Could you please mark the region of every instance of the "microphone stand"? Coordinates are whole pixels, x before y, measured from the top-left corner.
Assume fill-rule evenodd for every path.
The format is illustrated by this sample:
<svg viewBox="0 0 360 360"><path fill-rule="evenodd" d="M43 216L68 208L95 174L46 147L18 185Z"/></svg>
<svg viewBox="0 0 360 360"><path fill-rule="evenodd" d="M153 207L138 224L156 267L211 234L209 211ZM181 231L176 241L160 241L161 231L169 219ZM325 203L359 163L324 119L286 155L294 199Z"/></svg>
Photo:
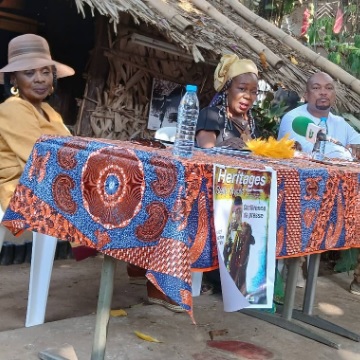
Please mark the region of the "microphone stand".
<svg viewBox="0 0 360 360"><path fill-rule="evenodd" d="M325 154L321 153L320 146L322 141L326 141L328 140L326 134L321 131L317 132L316 141L313 147L312 153L312 157L314 160L318 160L322 161L324 157L324 155Z"/></svg>
<svg viewBox="0 0 360 360"><path fill-rule="evenodd" d="M340 142L328 136L324 133L321 131L320 130L317 134L317 138L316 142L314 146L315 146L317 142L324 141L328 141L340 146L344 147L344 145Z"/></svg>
<svg viewBox="0 0 360 360"><path fill-rule="evenodd" d="M320 150L320 141L321 140L317 139L313 147L313 150L311 151L315 152L319 152Z"/></svg>
<svg viewBox="0 0 360 360"><path fill-rule="evenodd" d="M324 156L325 155L321 153L320 148L321 142L326 141L333 143L346 149L350 154L353 158L351 151L345 146L340 142L327 136L326 134L321 131L320 130L317 134L317 138L312 151L312 158L316 160L323 160Z"/></svg>

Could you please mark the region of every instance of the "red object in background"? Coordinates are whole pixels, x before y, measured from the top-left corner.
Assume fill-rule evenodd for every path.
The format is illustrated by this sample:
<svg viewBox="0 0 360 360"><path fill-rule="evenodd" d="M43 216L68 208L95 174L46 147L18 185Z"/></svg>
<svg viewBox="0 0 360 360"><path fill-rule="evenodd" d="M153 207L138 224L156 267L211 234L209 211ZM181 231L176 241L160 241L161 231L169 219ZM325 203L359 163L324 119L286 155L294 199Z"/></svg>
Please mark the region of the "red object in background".
<svg viewBox="0 0 360 360"><path fill-rule="evenodd" d="M74 246L72 247L72 251L74 258L76 261L80 261L85 259L89 257L92 257L97 255L97 250L93 248L86 246L82 245L78 245L80 246Z"/></svg>
<svg viewBox="0 0 360 360"><path fill-rule="evenodd" d="M303 15L303 19L302 24L300 36L304 36L307 32L309 28L310 24L310 16L311 16L310 12L308 8L307 7L304 11Z"/></svg>
<svg viewBox="0 0 360 360"><path fill-rule="evenodd" d="M212 340L207 342L207 346L231 353L231 354L236 356L240 356L245 359L252 360L268 360L273 359L274 355L272 352L263 348L253 344L240 341L232 340L218 341Z"/></svg>
<svg viewBox="0 0 360 360"><path fill-rule="evenodd" d="M340 33L341 30L343 25L343 20L344 14L341 8L339 7L337 11L337 12L334 24L333 31L336 34Z"/></svg>

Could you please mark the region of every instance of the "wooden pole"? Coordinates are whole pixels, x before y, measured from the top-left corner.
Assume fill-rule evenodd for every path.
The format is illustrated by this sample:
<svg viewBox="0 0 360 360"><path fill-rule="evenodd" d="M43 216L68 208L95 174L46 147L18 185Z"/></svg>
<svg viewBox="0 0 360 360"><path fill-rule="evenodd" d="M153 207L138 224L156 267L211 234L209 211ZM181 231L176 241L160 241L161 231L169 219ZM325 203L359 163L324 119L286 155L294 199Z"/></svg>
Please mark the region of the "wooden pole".
<svg viewBox="0 0 360 360"><path fill-rule="evenodd" d="M156 10L156 11L162 15L171 23L183 32L192 31L193 29L193 25L176 11L175 9L167 4L167 2L159 0L144 0L145 4L146 3Z"/></svg>
<svg viewBox="0 0 360 360"><path fill-rule="evenodd" d="M334 78L339 80L346 85L357 94L360 95L360 81L337 65L320 55L316 53L309 48L305 46L291 36L280 29L254 13L247 8L238 1L236 0L223 0L229 5L242 17L247 21L255 25L279 41L287 45L294 50L298 52L312 62L316 66L326 72Z"/></svg>
<svg viewBox="0 0 360 360"><path fill-rule="evenodd" d="M81 102L77 116L77 120L75 125L74 128L74 135L76 136L80 136L81 132L81 128L82 120L81 122L84 113L85 103L88 98L88 83L87 81L85 87L84 91L83 98L81 101Z"/></svg>
<svg viewBox="0 0 360 360"><path fill-rule="evenodd" d="M91 137L93 133L90 120L91 112L98 105L92 101L89 101L88 98L92 99L97 97L97 93L100 88L100 93L102 93L108 73L108 67L109 67L107 59L104 55L104 51L103 48L108 46L108 19L104 16L98 15L95 24L95 46L91 55L89 67L87 73L86 92L79 110L77 121L75 127L76 135L81 136L86 136Z"/></svg>
<svg viewBox="0 0 360 360"><path fill-rule="evenodd" d="M265 55L267 61L273 68L278 69L284 64L282 59L281 59L262 43L250 35L243 29L217 10L217 9L205 0L192 0L193 4L209 16L218 22L229 32L233 34L245 43L248 47L254 51L259 55Z"/></svg>
<svg viewBox="0 0 360 360"><path fill-rule="evenodd" d="M149 73L154 77L156 77L177 83L181 80L180 79L175 77L170 76L161 72L158 72L148 67L139 65L123 57L120 52L115 53L115 52L106 51L105 54L108 58L112 57L116 59L117 58L122 62L143 71L147 73ZM186 78L185 76L185 79L184 79L186 83L189 83L193 80L190 78Z"/></svg>

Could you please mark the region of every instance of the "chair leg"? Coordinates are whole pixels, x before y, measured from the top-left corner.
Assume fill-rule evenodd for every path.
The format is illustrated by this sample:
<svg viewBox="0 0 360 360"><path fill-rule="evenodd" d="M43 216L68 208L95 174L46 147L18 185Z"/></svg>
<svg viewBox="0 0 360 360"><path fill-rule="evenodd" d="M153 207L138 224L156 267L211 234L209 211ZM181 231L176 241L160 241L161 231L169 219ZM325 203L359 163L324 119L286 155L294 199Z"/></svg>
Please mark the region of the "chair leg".
<svg viewBox="0 0 360 360"><path fill-rule="evenodd" d="M2 225L0 225L0 251L1 253L2 246L5 238L6 232L6 228ZM0 223L3 218L4 214L4 213L0 205Z"/></svg>
<svg viewBox="0 0 360 360"><path fill-rule="evenodd" d="M1 251L4 240L6 232L6 228L4 226L0 225L0 254L1 252Z"/></svg>
<svg viewBox="0 0 360 360"><path fill-rule="evenodd" d="M41 324L43 324L45 320L45 314L49 288L53 264L56 249L57 241L54 237L34 232L33 234L32 255L30 273L29 290L27 311L26 318L25 327L29 327Z"/></svg>

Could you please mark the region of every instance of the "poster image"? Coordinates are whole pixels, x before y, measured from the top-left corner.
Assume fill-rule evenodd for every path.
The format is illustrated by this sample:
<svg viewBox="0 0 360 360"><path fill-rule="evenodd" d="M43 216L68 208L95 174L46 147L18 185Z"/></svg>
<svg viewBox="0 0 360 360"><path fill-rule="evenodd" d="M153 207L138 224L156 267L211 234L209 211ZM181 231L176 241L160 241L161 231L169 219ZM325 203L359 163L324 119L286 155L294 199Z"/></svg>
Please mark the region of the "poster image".
<svg viewBox="0 0 360 360"><path fill-rule="evenodd" d="M156 130L163 127L176 127L177 123L177 114L180 101L185 92L184 86L170 81L154 78L153 81L151 100L148 123L148 129L152 130Z"/></svg>
<svg viewBox="0 0 360 360"><path fill-rule="evenodd" d="M249 223L242 220L243 211L242 198L241 196L235 196L232 205L230 213L226 240L224 246L223 254L224 258L224 263L236 285L244 296L248 293L248 287L246 283L246 277L247 269L251 247L255 244L255 239L251 232L253 232L252 227ZM261 297L259 301L261 303Z"/></svg>
<svg viewBox="0 0 360 360"><path fill-rule="evenodd" d="M276 221L276 184L274 180L277 176L271 169L265 170L255 170L225 167L218 165L214 168L214 216L224 304L226 296L232 303L229 311L238 310L243 307L264 308L272 308L275 269ZM233 300L235 291L242 300L240 305L234 305ZM229 282L231 289L226 289Z"/></svg>

